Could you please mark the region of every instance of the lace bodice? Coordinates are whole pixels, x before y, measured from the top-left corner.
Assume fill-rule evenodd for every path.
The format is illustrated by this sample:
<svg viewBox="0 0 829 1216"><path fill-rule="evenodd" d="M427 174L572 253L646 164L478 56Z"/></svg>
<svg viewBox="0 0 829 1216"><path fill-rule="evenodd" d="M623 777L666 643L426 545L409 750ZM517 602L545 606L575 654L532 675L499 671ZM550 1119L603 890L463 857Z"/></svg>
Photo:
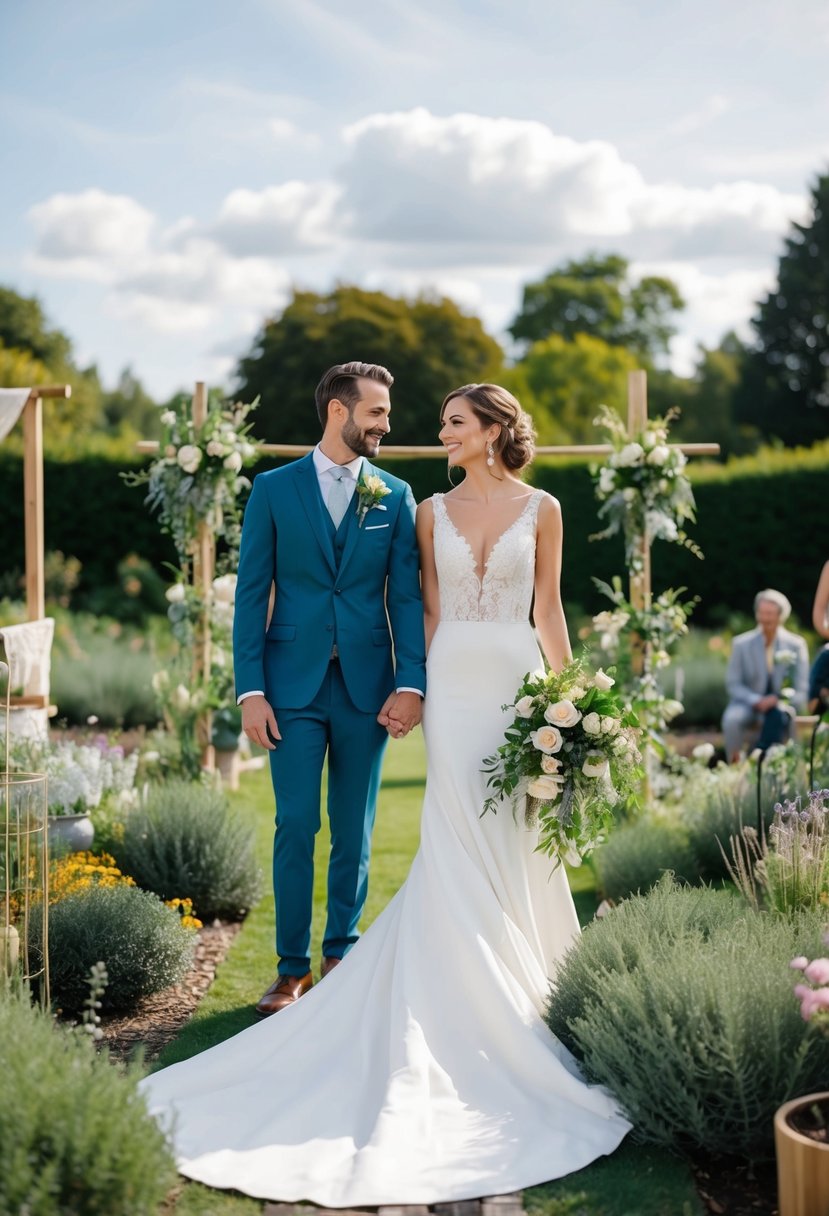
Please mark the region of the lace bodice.
<svg viewBox="0 0 829 1216"><path fill-rule="evenodd" d="M516 520L502 532L491 549L481 579L477 574L474 554L467 540L457 529L446 510L444 495L439 493L432 496L434 519L434 547L440 598L440 616L442 621L486 621L512 622L528 620L534 587L537 514L544 492L536 489L529 497L523 510Z"/></svg>

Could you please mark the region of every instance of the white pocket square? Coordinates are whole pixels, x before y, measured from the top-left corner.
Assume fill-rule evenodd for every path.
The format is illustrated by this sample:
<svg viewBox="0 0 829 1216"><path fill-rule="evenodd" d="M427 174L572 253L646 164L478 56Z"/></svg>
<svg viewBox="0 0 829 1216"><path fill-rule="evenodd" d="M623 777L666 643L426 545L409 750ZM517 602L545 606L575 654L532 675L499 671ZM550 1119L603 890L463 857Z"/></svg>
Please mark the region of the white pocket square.
<svg viewBox="0 0 829 1216"><path fill-rule="evenodd" d="M383 529L391 526L387 523L383 524L377 525L366 525L364 529L366 531Z"/></svg>

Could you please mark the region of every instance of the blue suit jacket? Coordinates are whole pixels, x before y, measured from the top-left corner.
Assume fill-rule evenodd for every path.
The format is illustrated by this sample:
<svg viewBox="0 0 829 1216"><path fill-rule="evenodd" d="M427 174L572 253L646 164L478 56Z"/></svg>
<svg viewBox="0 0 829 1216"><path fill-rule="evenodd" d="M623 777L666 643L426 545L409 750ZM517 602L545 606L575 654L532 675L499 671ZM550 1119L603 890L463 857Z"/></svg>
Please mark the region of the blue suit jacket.
<svg viewBox="0 0 829 1216"><path fill-rule="evenodd" d="M409 485L363 460L362 474L378 474L391 491L381 502L385 510L371 509L358 527L356 491L349 508L342 557L337 569L332 535L311 455L256 477L245 514L236 592L234 627L234 663L237 696L261 688L274 709L308 706L320 688L336 641L343 677L351 699L360 711L377 713L395 685L425 690L425 656L423 614L414 521L415 502ZM276 586L271 624L266 627L271 582Z"/></svg>

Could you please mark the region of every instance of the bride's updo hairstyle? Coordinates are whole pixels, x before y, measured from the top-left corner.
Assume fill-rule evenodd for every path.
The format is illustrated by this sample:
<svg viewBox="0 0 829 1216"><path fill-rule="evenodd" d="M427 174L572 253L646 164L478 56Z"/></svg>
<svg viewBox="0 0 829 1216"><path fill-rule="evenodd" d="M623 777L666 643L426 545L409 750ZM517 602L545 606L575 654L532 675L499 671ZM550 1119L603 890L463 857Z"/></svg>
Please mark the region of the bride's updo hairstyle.
<svg viewBox="0 0 829 1216"><path fill-rule="evenodd" d="M448 405L453 399L462 398L468 401L483 430L494 424L500 426L500 432L493 442L493 446L504 466L510 471L518 472L531 463L535 452L535 432L532 420L512 394L501 386L489 383L465 385L451 392L445 399L441 408L441 420L443 419Z"/></svg>

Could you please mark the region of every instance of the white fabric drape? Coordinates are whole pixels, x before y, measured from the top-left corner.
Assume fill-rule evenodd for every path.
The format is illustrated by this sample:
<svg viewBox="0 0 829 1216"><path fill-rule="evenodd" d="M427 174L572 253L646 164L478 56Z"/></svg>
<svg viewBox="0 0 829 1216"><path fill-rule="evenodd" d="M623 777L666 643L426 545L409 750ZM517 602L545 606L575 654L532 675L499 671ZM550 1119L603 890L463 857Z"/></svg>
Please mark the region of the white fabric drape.
<svg viewBox="0 0 829 1216"><path fill-rule="evenodd" d="M40 620L2 627L0 633L10 670L10 686L13 691L22 688L25 696L49 696L50 684L51 650L54 631L54 621L51 617Z"/></svg>
<svg viewBox="0 0 829 1216"><path fill-rule="evenodd" d="M0 388L0 443L4 440L17 421L29 397L31 389L27 388Z"/></svg>

